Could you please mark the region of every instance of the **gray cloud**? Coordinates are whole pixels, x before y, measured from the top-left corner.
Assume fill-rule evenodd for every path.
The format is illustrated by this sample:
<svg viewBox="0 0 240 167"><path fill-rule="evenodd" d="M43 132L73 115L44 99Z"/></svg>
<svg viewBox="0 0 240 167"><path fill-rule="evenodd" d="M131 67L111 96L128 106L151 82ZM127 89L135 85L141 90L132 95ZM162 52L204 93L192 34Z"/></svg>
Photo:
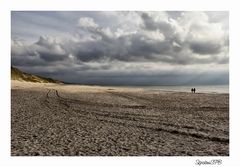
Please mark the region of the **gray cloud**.
<svg viewBox="0 0 240 167"><path fill-rule="evenodd" d="M52 77L63 80L67 82L87 84L96 85L94 84L105 85L183 85L206 84L228 84L229 80L228 71L224 70L216 71L208 69L212 67L201 67L206 69L200 70L195 68L187 69L189 68L179 70L161 71L152 71L150 72L142 69L136 70L112 70L111 66L103 67L93 67L85 65L79 68L59 69L53 72L47 71L42 71L36 68L34 71L32 68L22 68L26 71L30 70L35 73L39 75L45 76Z"/></svg>
<svg viewBox="0 0 240 167"><path fill-rule="evenodd" d="M190 44L190 49L191 47L192 51L196 53L205 55L206 54L217 54L221 52L221 48L222 48L221 44L217 43L205 42L194 42Z"/></svg>
<svg viewBox="0 0 240 167"><path fill-rule="evenodd" d="M59 61L63 60L67 57L67 53L66 52L62 47L60 43L58 43L53 39L49 38L45 38L41 36L39 39L39 41L32 46L35 53L36 55L37 53L40 57L42 59L46 61Z"/></svg>
<svg viewBox="0 0 240 167"><path fill-rule="evenodd" d="M228 27L227 23L228 16L228 12L217 12L213 13L205 12L68 12L40 12L36 13L32 12L26 12L22 13L15 12L12 15L12 33L13 37L11 50L12 54L11 60L13 65L39 74L51 76L66 81L75 82L107 84L124 84L123 82L134 84L164 84L176 82L182 83L186 81L191 82L201 82L194 78L195 74L201 75L195 67L200 65L205 67L214 65L214 68L220 68L221 72L215 71L203 72L205 82L212 80L215 82L223 82L220 78L222 77L228 82ZM29 33L21 30L24 24L29 25ZM29 40L29 34L35 34L36 41ZM35 23L34 18L42 19L41 25ZM189 69L194 69L191 74L186 74ZM16 34L26 34L18 37L18 39L15 38ZM56 33L52 33L55 26L57 30ZM166 72L166 68L171 68L172 70ZM178 73L180 69L184 69L182 73ZM222 21L220 16L224 16ZM155 72L155 75L149 75ZM50 22L54 22L54 26ZM71 16L70 20L67 19Z"/></svg>
<svg viewBox="0 0 240 167"><path fill-rule="evenodd" d="M12 64L15 65L22 65L31 66L38 65L42 65L57 61L62 61L67 58L67 54L66 52L59 43L56 43L55 39L41 36L37 42L31 45L25 45L24 43L17 41L12 40Z"/></svg>
<svg viewBox="0 0 240 167"><path fill-rule="evenodd" d="M152 19L154 18L152 17L148 14L146 13L142 13L141 16L142 20L143 18L144 27L149 30L159 30L165 34L166 36L171 34L174 33L174 29L169 21L169 18L165 18L168 20L160 20L156 21Z"/></svg>

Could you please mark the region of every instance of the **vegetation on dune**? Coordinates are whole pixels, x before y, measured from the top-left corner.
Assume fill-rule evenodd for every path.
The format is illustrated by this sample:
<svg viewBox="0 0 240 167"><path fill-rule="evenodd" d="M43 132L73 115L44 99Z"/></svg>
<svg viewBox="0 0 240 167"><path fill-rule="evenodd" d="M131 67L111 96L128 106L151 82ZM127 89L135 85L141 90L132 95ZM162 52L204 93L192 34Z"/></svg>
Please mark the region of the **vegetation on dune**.
<svg viewBox="0 0 240 167"><path fill-rule="evenodd" d="M34 75L23 72L20 70L14 67L11 67L11 80L15 80L22 81L31 82L46 83L62 83L62 82L51 78L47 78L36 75Z"/></svg>

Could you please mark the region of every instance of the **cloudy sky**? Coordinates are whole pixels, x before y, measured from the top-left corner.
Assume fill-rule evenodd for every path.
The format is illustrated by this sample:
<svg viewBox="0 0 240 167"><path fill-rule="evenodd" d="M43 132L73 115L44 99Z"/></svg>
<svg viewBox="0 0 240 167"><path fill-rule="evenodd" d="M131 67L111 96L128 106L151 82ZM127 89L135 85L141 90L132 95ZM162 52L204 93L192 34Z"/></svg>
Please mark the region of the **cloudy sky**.
<svg viewBox="0 0 240 167"><path fill-rule="evenodd" d="M61 80L67 82L87 84L112 85L181 85L212 84L228 84L229 80L229 57L228 12L115 12L18 12L16 11L11 13L11 33L12 37L11 48L11 61L12 65L24 71Z"/></svg>

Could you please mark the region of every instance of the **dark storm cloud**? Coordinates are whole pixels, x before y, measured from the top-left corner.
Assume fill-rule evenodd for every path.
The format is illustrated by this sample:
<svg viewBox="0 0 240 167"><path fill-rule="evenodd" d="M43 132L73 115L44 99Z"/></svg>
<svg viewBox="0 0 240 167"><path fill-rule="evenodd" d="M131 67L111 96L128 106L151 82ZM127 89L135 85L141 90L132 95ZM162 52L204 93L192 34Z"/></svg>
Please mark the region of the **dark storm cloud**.
<svg viewBox="0 0 240 167"><path fill-rule="evenodd" d="M165 84L176 81L186 81L193 82L194 75L194 71L190 74L185 74L188 70L200 65L214 65L224 71L224 77L228 68L228 13L226 12L192 12L44 12L13 12L12 17L12 65L28 71L57 78L62 80L74 82L82 81L83 83L116 84L125 82L135 84L139 83L146 84L152 83ZM203 73L207 76L222 76L219 72ZM172 68L173 70L165 72L165 68ZM179 69L185 69L184 73L179 73ZM156 72L155 76L149 75ZM209 77L201 77L208 79L210 83ZM36 20L42 21L38 24ZM221 82L218 78L214 80Z"/></svg>
<svg viewBox="0 0 240 167"><path fill-rule="evenodd" d="M20 41L16 41L12 40L12 47L11 51L12 55L12 64L17 66L18 65L34 66L35 65L43 65L45 62L46 64L57 61L62 61L67 58L67 54L65 50L62 48L61 44L58 43L53 39L45 37L40 37L38 41L35 43L31 45L26 45Z"/></svg>
<svg viewBox="0 0 240 167"><path fill-rule="evenodd" d="M67 54L65 50L63 49L61 44L60 44L53 40L55 39L40 37L38 42L36 42L34 47L33 49L40 57L42 59L46 61L59 61L64 60L67 56Z"/></svg>
<svg viewBox="0 0 240 167"><path fill-rule="evenodd" d="M28 57L26 57L28 56L24 57L24 59L21 57L19 57L15 56L11 58L11 61L12 65L17 66L46 66L46 62L40 59Z"/></svg>
<svg viewBox="0 0 240 167"><path fill-rule="evenodd" d="M29 46L33 53L27 53L30 54L38 54L40 58L46 61L60 61L65 59L70 54L71 54L81 61L86 62L92 61L107 60L134 61L157 61L176 64L186 64L198 63L198 58L200 63L209 63L214 59L208 58L209 62L203 61L193 54L189 56L188 49L194 53L206 55L207 54L217 54L221 52L222 44L217 41L200 40L194 39L191 41L184 39L180 40L179 33L177 33L177 27L169 21L169 16L165 13L165 19L161 20L154 20L154 16L152 16L148 13L144 12L138 12L139 17L141 18L143 23L135 33L125 34L120 36L116 36L116 31L112 31L110 27L102 27L96 23L93 18L86 17L82 17L79 19L78 26L81 32L90 36L91 40L77 42L69 40L67 44L64 40L56 42L54 38L40 37L39 40L35 44ZM153 37L159 35L163 39L157 39ZM196 29L202 29L198 25ZM182 59L187 58L183 63Z"/></svg>
<svg viewBox="0 0 240 167"><path fill-rule="evenodd" d="M212 84L229 84L229 78L228 71L212 71L205 69L206 70L193 69L192 68L190 72L189 69L174 71L176 70L164 71L159 71L154 73L150 73L146 71L138 70L140 71L133 71L130 73L126 71L118 70L114 71L103 71L102 68L94 68L89 67L85 66L82 68L77 68L59 69L53 72L46 71L42 71L38 69L34 70L31 68L22 68L26 71L29 71L39 75L51 77L62 80L66 82L86 84L96 85L94 84L103 85L177 85Z"/></svg>
<svg viewBox="0 0 240 167"><path fill-rule="evenodd" d="M119 39L110 38L110 37L106 40L105 41L103 37L101 41L94 41L88 42L81 44L80 48L75 48L77 49L76 53L76 57L80 60L84 62L92 61L107 60L113 61L114 60L124 61L128 62L135 61L133 62L140 61L154 61L152 60L160 61L164 61L165 54L168 54L171 49L171 47L167 42L161 41L156 41L154 40L148 41L147 37L143 36L140 34L135 34L129 36L123 37ZM162 56L157 56L155 55L162 54Z"/></svg>
<svg viewBox="0 0 240 167"><path fill-rule="evenodd" d="M222 48L221 44L217 43L205 42L194 42L190 44L190 48L191 48L193 52L205 55L206 54L217 54L221 52L221 48Z"/></svg>
<svg viewBox="0 0 240 167"><path fill-rule="evenodd" d="M104 59L104 55L105 55L103 51L102 50L102 49L99 50L95 48L91 49L93 50L81 50L77 51L77 54L76 55L79 60L83 62L95 61L97 61L101 59Z"/></svg>

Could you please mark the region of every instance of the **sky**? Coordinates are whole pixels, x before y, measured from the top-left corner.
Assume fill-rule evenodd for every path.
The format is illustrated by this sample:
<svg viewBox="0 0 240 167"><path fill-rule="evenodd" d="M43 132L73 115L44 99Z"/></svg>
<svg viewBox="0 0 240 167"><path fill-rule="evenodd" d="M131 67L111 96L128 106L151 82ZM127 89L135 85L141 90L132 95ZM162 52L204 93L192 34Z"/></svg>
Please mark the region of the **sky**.
<svg viewBox="0 0 240 167"><path fill-rule="evenodd" d="M223 11L201 12L161 11L162 12L133 11L104 12L88 11L12 11L11 16L11 65L30 73L61 80L65 82L96 85L202 85L229 84L229 19L228 12Z"/></svg>

